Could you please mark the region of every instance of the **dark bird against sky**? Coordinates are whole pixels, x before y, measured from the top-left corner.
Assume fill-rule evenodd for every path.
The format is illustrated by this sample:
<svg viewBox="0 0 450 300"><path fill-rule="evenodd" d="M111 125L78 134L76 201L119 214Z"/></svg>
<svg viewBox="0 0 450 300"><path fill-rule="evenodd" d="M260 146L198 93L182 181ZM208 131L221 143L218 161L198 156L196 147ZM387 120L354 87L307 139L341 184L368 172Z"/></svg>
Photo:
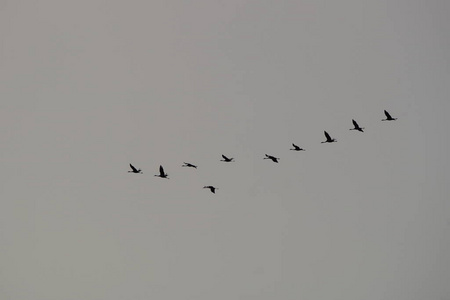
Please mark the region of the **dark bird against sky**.
<svg viewBox="0 0 450 300"><path fill-rule="evenodd" d="M397 120L397 118L393 118L385 109L384 112L385 116L386 114L386 119L382 119L382 121L392 121Z"/></svg>
<svg viewBox="0 0 450 300"><path fill-rule="evenodd" d="M215 193L215 190L219 188L215 188L214 186L205 186L202 188L206 188L211 189L209 190L213 193Z"/></svg>
<svg viewBox="0 0 450 300"><path fill-rule="evenodd" d="M291 145L295 148L293 148L289 150L298 151L306 151L302 148L301 148L298 146L294 144Z"/></svg>
<svg viewBox="0 0 450 300"><path fill-rule="evenodd" d="M235 159L233 158L229 158L222 154L223 160L220 161L229 162L231 162Z"/></svg>
<svg viewBox="0 0 450 300"><path fill-rule="evenodd" d="M266 157L262 158L265 159L271 159L273 162L278 163L278 160L281 158L277 158L273 156L265 154Z"/></svg>
<svg viewBox="0 0 450 300"><path fill-rule="evenodd" d="M164 172L164 170L161 164L159 170L160 174L158 175L154 175L154 176L162 178L165 178L169 179L168 176L168 174Z"/></svg>
<svg viewBox="0 0 450 300"><path fill-rule="evenodd" d="M132 173L138 173L143 174L141 170L142 169L137 169L131 164L129 164L132 170L127 172Z"/></svg>
<svg viewBox="0 0 450 300"><path fill-rule="evenodd" d="M328 143L337 142L337 140L336 139L332 139L329 134L325 131L324 130L324 134L326 138L326 139L327 140L320 143Z"/></svg>
<svg viewBox="0 0 450 300"><path fill-rule="evenodd" d="M184 162L184 166L183 164L182 167L188 167L197 168L197 166L190 163L188 163Z"/></svg>
<svg viewBox="0 0 450 300"><path fill-rule="evenodd" d="M365 128L361 128L356 121L352 119L352 122L354 126L354 128L348 130L357 130L361 132L365 132L362 130Z"/></svg>

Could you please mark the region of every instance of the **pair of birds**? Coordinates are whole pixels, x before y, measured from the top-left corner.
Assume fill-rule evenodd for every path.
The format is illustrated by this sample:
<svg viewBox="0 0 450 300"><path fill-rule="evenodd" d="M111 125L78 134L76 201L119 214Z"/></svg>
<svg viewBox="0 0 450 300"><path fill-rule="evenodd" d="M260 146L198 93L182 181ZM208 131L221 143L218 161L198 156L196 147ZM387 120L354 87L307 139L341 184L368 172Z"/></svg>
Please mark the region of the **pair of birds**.
<svg viewBox="0 0 450 300"><path fill-rule="evenodd" d="M265 154L266 157L262 158L265 159L270 159L275 162L278 163L279 158L277 158L273 156ZM226 156L222 154L222 157L223 159L219 161L228 162L233 162L234 160L234 158L229 158Z"/></svg>
<svg viewBox="0 0 450 300"><path fill-rule="evenodd" d="M190 163L183 162L185 163L181 166L184 167L189 167L196 168L197 170L197 166ZM205 186L202 188L206 188L211 189L209 190L213 193L215 193L216 188L217 189L219 189L213 186Z"/></svg>
<svg viewBox="0 0 450 300"><path fill-rule="evenodd" d="M389 113L388 111L384 110L384 113L386 117L386 119L382 119L382 121L393 121L397 120L397 118L393 118ZM352 119L352 121L354 126L355 127L349 130L357 130L361 132L363 132L363 129L365 128L361 128L356 121Z"/></svg>
<svg viewBox="0 0 450 300"><path fill-rule="evenodd" d="M153 176L155 176L163 178L165 178L169 179L167 173L165 173L164 169L161 164L159 170L160 174L156 175ZM142 170L136 168L130 163L129 165L132 170L130 171L127 172L129 173L138 173L143 174Z"/></svg>

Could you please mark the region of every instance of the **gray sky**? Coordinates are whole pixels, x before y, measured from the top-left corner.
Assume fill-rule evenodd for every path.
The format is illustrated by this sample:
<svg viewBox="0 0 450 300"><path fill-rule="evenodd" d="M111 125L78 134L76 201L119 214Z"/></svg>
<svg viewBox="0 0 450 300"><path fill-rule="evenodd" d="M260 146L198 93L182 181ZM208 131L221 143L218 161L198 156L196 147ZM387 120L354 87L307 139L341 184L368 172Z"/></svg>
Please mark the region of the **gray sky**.
<svg viewBox="0 0 450 300"><path fill-rule="evenodd" d="M449 121L450 3L444 0L244 1L231 0L153 1L44 0L40 1L0 0L0 138L2 142L0 182L0 295L2 299L40 300L159 299L225 300L244 299L447 300L450 293ZM385 108L399 119L395 122L381 122ZM143 169L144 175L128 174L129 162ZM367 130L363 133L350 131L352 118ZM322 145L324 129L339 141ZM162 163L171 180L154 177ZM265 152L281 158L279 165L263 159ZM221 153L236 158L236 163L220 163ZM180 167L184 160L200 165L197 170ZM293 142L308 150L299 153L288 150ZM215 195L201 188L206 184L220 187Z"/></svg>

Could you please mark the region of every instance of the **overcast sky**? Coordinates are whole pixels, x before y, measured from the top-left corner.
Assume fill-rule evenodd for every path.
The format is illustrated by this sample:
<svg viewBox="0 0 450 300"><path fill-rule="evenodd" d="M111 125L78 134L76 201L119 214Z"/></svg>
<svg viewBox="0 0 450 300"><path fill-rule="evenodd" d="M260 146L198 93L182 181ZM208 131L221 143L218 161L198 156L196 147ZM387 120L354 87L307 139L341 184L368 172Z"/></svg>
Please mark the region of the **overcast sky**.
<svg viewBox="0 0 450 300"><path fill-rule="evenodd" d="M443 0L284 0L103 1L97 0L1 0L0 5L0 299L10 300L95 300L150 299L225 300L236 299L449 300L450 291L450 162L449 158L450 2ZM326 129L338 143L321 144ZM382 123L384 108L399 120ZM365 132L350 131L352 118L365 128ZM162 164L171 179L154 177ZM143 170L143 175L128 173L130 163ZM281 158L279 164L263 159L265 153ZM221 154L236 158L234 163L220 163ZM197 164L199 169L181 168L183 161ZM303 152L290 151L292 142L307 150ZM202 187L206 185L219 187L215 195Z"/></svg>

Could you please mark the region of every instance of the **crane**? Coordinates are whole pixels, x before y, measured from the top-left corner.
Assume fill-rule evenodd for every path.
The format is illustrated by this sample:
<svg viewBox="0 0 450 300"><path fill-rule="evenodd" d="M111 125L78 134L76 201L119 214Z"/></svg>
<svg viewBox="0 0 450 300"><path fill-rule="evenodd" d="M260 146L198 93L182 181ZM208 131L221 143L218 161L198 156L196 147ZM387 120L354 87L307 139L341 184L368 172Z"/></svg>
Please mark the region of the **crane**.
<svg viewBox="0 0 450 300"><path fill-rule="evenodd" d="M190 163L182 162L185 164L183 165L181 166L183 167L188 167L197 168L197 166Z"/></svg>
<svg viewBox="0 0 450 300"><path fill-rule="evenodd" d="M324 134L327 140L320 143L328 143L337 142L337 140L336 139L332 139L329 134L325 131L324 130Z"/></svg>
<svg viewBox="0 0 450 300"><path fill-rule="evenodd" d="M229 158L222 154L223 160L220 161L227 162L233 162L234 158Z"/></svg>
<svg viewBox="0 0 450 300"><path fill-rule="evenodd" d="M165 178L169 179L168 176L168 174L164 172L164 170L161 164L159 170L160 174L158 175L154 175L154 176L162 178Z"/></svg>
<svg viewBox="0 0 450 300"><path fill-rule="evenodd" d="M365 128L361 128L356 121L352 119L352 122L354 126L354 128L348 130L357 130L361 132L365 132L362 130Z"/></svg>
<svg viewBox="0 0 450 300"><path fill-rule="evenodd" d="M265 159L271 159L273 162L278 163L278 160L281 158L277 158L273 156L265 154L266 157L262 158Z"/></svg>
<svg viewBox="0 0 450 300"><path fill-rule="evenodd" d="M396 118L392 118L392 117L385 109L384 111L385 116L386 114L386 119L382 119L382 121L393 121L398 119Z"/></svg>
<svg viewBox="0 0 450 300"><path fill-rule="evenodd" d="M127 172L129 173L138 173L142 174L144 173L140 170L142 169L136 169L130 162L129 166L130 166L132 170L130 171Z"/></svg>
<svg viewBox="0 0 450 300"><path fill-rule="evenodd" d="M216 188L217 189L219 189L213 186L204 186L203 188L211 189L209 190L213 193L215 193Z"/></svg>
<svg viewBox="0 0 450 300"><path fill-rule="evenodd" d="M291 145L295 148L289 150L298 151L305 151L305 150L294 144Z"/></svg>

